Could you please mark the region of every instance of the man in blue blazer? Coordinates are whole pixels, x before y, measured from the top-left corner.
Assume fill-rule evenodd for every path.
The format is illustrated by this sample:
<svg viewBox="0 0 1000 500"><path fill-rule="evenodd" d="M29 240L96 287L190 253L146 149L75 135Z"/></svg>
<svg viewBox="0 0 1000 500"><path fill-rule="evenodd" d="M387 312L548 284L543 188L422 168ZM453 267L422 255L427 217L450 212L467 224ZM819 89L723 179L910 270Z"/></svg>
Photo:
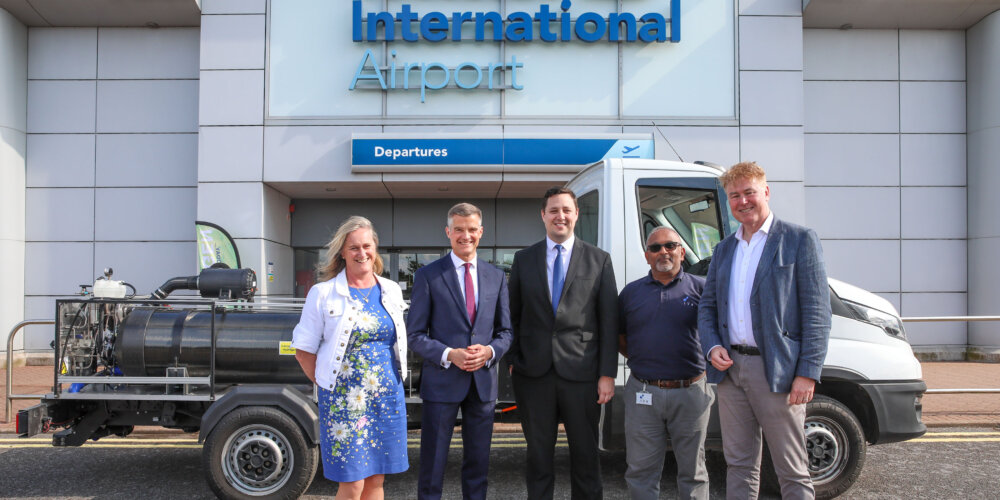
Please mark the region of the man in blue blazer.
<svg viewBox="0 0 1000 500"><path fill-rule="evenodd" d="M461 407L463 450L462 483L463 496L467 499L486 499L490 447L498 388L498 363L509 348L512 338L507 287L504 272L477 257L476 250L483 231L481 210L469 203L460 203L449 209L446 233L451 242L452 251L446 256L418 270L415 274L407 325L409 347L424 359L421 373L422 423L418 499L441 499L444 472L457 412Z"/></svg>
<svg viewBox="0 0 1000 500"><path fill-rule="evenodd" d="M701 344L710 363L709 381L718 383L718 400L724 452L727 462L727 499L757 498L759 488L762 433L767 442L784 498L814 498L814 492L808 471L804 433L805 405L812 399L827 351L831 321L829 289L819 239L813 230L775 219L769 208L769 189L763 169L751 161L734 165L721 178L732 213L742 226L716 246L700 302L698 320Z"/></svg>

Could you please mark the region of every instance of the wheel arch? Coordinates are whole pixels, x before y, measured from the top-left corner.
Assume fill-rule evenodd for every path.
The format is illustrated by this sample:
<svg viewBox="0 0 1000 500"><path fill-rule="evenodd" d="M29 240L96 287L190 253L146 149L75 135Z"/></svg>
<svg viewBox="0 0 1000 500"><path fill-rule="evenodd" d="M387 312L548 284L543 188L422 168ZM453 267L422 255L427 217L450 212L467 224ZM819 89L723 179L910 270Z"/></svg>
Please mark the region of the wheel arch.
<svg viewBox="0 0 1000 500"><path fill-rule="evenodd" d="M199 436L199 442L203 444L212 431L225 416L236 409L247 406L263 406L276 407L287 413L299 426L309 441L314 445L319 443L319 429L318 408L314 402L301 392L287 385L250 385L235 387L210 406L202 417Z"/></svg>
<svg viewBox="0 0 1000 500"><path fill-rule="evenodd" d="M820 384L816 386L815 394L820 394L836 400L848 408L855 416L861 425L868 443L874 443L877 439L879 432L878 418L871 398L860 384L869 380L859 373L850 369L835 367L823 367Z"/></svg>

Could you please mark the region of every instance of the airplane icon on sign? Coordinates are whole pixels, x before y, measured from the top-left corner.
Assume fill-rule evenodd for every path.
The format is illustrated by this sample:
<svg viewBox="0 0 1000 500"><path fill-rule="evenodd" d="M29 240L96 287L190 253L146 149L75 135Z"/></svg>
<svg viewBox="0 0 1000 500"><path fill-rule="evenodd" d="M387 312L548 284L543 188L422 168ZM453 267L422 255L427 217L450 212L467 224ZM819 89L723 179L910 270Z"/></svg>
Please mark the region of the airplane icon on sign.
<svg viewBox="0 0 1000 500"><path fill-rule="evenodd" d="M623 145L623 149L622 152L623 158L637 158L640 156L634 155L628 156L628 153L630 153L640 148L642 146L638 145L632 147L626 146L628 145Z"/></svg>

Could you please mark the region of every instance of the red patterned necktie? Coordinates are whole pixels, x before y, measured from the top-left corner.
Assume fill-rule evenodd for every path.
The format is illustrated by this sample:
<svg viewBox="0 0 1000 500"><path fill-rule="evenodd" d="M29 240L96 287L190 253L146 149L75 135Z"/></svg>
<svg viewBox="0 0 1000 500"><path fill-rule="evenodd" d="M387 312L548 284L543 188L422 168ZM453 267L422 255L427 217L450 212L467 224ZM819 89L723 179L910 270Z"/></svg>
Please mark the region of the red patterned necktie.
<svg viewBox="0 0 1000 500"><path fill-rule="evenodd" d="M464 263L465 271L465 298L467 311L470 322L474 324L476 312L474 286L471 271L471 263Z"/></svg>

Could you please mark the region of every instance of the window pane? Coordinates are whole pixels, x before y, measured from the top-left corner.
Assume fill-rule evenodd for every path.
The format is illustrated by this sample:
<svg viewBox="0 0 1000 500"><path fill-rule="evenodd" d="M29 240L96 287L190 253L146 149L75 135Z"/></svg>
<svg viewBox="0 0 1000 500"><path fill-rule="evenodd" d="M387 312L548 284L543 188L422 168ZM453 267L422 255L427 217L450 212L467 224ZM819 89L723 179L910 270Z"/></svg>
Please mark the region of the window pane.
<svg viewBox="0 0 1000 500"><path fill-rule="evenodd" d="M680 236L685 247L687 264L695 264L711 256L715 246L721 239L719 207L716 191L673 187L647 187L639 186L637 190L641 212L643 244L654 228L665 226L674 229ZM701 271L702 266L698 266L693 272Z"/></svg>
<svg viewBox="0 0 1000 500"><path fill-rule="evenodd" d="M305 298L310 288L315 284L317 279L316 268L320 258L320 252L325 249L295 249L294 254L294 268L295 272L294 287L294 296L298 298Z"/></svg>
<svg viewBox="0 0 1000 500"><path fill-rule="evenodd" d="M578 197L579 217L575 227L575 235L584 241L593 245L597 246L599 223L599 196L597 191L595 190Z"/></svg>

